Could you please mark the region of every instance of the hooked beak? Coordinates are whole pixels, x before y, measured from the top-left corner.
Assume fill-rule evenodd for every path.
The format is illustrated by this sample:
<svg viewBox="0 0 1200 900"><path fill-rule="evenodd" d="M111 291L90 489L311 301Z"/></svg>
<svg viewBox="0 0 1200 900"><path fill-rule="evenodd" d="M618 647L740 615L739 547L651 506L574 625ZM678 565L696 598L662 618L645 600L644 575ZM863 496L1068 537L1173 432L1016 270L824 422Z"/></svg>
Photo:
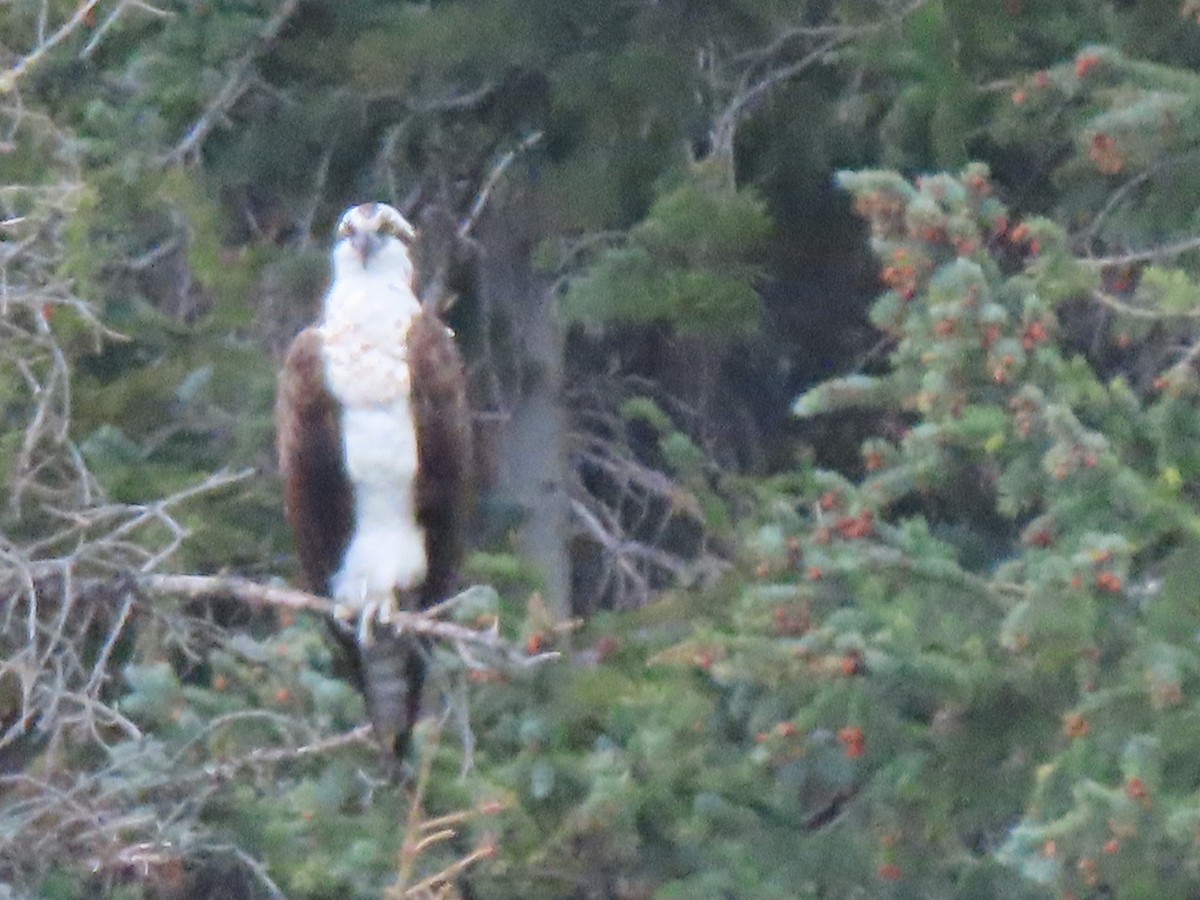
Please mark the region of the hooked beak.
<svg viewBox="0 0 1200 900"><path fill-rule="evenodd" d="M376 233L360 231L350 237L350 242L353 249L358 256L365 269L370 259L377 251L381 245L380 237Z"/></svg>

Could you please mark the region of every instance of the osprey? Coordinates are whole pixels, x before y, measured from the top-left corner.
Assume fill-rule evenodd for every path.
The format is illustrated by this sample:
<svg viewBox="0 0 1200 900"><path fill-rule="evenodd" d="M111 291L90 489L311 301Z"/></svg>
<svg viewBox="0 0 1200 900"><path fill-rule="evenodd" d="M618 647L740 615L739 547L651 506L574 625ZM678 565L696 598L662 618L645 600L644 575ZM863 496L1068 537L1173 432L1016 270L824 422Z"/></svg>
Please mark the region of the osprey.
<svg viewBox="0 0 1200 900"><path fill-rule="evenodd" d="M423 306L414 289L413 228L397 210L385 204L367 203L347 209L338 223L332 257L332 273L320 323L301 331L290 347L279 380L276 409L277 447L285 494L285 510L309 590L334 600L332 630L350 656L353 677L364 694L373 725L383 744L403 756L418 710L428 651L422 640L372 625L387 622L396 608L419 609L446 598L453 588L462 554L467 502L471 437L464 368L454 337L431 306Z"/></svg>

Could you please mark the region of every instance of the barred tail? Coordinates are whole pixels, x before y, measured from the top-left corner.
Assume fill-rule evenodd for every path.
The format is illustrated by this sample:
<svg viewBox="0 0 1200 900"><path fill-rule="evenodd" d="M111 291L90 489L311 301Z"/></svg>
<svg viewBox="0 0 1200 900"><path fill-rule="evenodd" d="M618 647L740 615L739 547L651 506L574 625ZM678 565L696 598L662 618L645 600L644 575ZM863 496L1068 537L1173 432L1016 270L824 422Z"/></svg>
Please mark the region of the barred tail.
<svg viewBox="0 0 1200 900"><path fill-rule="evenodd" d="M327 616L328 630L341 649L341 671L364 697L369 718L384 752L394 753L397 761L403 759L406 754L411 731L419 715L421 695L430 649L427 641L408 634L396 635L384 628L376 628L374 638L364 647L359 645L355 627Z"/></svg>
<svg viewBox="0 0 1200 900"><path fill-rule="evenodd" d="M419 715L421 694L427 666L428 642L409 634L396 635L379 628L370 644L359 648L363 691L369 716L376 734L384 749L393 752L397 759L403 759L407 752L411 731Z"/></svg>

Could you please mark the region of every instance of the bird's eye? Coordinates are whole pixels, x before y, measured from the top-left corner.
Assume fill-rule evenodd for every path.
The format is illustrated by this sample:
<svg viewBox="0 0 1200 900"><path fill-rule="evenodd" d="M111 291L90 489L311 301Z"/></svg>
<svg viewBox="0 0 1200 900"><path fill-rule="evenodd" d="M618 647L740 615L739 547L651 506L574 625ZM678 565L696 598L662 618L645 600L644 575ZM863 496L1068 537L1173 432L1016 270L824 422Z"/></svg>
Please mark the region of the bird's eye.
<svg viewBox="0 0 1200 900"><path fill-rule="evenodd" d="M339 224L337 233L339 238L352 237L356 232L356 228L353 223L347 220L343 220Z"/></svg>
<svg viewBox="0 0 1200 900"><path fill-rule="evenodd" d="M410 228L404 223L392 218L382 218L379 224L378 231L381 236L392 237L397 239L402 243L406 245L411 245L414 236Z"/></svg>
<svg viewBox="0 0 1200 900"><path fill-rule="evenodd" d="M398 222L391 218L382 220L379 231L381 235L398 238L404 243L409 243L410 234Z"/></svg>

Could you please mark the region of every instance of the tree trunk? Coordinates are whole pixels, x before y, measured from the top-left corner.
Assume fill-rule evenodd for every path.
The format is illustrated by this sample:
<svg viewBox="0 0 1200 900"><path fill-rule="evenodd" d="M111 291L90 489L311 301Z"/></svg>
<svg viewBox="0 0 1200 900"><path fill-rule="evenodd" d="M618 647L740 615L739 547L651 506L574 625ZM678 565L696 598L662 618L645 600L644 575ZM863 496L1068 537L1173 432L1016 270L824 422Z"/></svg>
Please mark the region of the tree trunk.
<svg viewBox="0 0 1200 900"><path fill-rule="evenodd" d="M515 200L493 210L481 224L480 237L483 253L480 282L482 320L491 345L492 365L504 387L502 404L508 419L502 423L496 446L496 483L492 492L496 505L516 511L519 517L518 550L541 572L545 603L557 614L565 618L570 612L569 512L566 470L567 417L564 407L564 339L547 279L536 276L532 269L530 228L533 212L528 203Z"/></svg>

